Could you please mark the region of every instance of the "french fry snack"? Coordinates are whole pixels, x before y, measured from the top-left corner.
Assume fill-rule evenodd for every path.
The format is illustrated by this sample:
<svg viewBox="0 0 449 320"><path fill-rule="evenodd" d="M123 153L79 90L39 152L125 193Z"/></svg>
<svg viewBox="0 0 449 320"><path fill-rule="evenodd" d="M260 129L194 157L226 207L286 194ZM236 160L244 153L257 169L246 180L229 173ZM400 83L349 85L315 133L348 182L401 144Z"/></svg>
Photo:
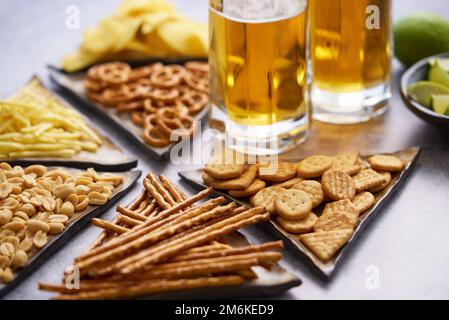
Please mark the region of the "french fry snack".
<svg viewBox="0 0 449 320"><path fill-rule="evenodd" d="M65 106L41 85L38 79L34 78L14 96L7 100L0 101L0 158L7 158L67 157L70 157L83 150L91 152L95 152L102 143L102 139L89 127L81 115Z"/></svg>

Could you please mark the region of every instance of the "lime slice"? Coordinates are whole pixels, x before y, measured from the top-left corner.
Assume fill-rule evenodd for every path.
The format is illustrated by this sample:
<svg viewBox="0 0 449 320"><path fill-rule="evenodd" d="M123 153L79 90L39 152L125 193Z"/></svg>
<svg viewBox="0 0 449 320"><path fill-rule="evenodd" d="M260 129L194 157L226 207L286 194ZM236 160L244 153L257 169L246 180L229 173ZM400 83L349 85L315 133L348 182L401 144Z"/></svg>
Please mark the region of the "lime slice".
<svg viewBox="0 0 449 320"><path fill-rule="evenodd" d="M446 113L449 108L449 95L432 95L431 102L433 110L437 113L440 114L444 115Z"/></svg>
<svg viewBox="0 0 449 320"><path fill-rule="evenodd" d="M410 97L414 100L422 105L430 108L432 95L449 95L449 88L437 83L430 81L419 81L410 85L409 85L407 90Z"/></svg>
<svg viewBox="0 0 449 320"><path fill-rule="evenodd" d="M441 67L445 70L443 71L449 72L449 58L446 58L442 59L430 59L429 61L429 65L432 66L436 66L434 65L438 62L440 66Z"/></svg>
<svg viewBox="0 0 449 320"><path fill-rule="evenodd" d="M446 70L444 65L443 64L442 60L436 60L432 66L430 68L428 74L428 80L431 81L439 83L449 88L449 72L447 71Z"/></svg>

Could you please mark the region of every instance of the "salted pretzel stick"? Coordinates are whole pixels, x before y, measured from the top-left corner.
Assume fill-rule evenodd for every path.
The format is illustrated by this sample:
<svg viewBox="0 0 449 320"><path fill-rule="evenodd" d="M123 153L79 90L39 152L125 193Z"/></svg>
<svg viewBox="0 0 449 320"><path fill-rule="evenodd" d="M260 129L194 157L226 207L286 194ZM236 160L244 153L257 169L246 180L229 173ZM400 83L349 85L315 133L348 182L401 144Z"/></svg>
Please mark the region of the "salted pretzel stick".
<svg viewBox="0 0 449 320"><path fill-rule="evenodd" d="M119 205L116 210L118 212L130 218L141 221L145 221L146 219L146 217L141 214L139 214L120 205Z"/></svg>
<svg viewBox="0 0 449 320"><path fill-rule="evenodd" d="M141 214L143 216L147 217L151 215L156 209L158 209L160 210L155 199L151 199L151 200L147 207L146 207L142 210L137 213Z"/></svg>
<svg viewBox="0 0 449 320"><path fill-rule="evenodd" d="M217 207L209 211L203 213L199 210L192 210L192 212L199 212L199 214L183 220L176 224L164 226L164 227L155 231L142 236L126 244L93 257L91 259L79 262L77 265L81 271L96 264L118 259L124 256L170 237L182 230L187 229L191 227L220 216L236 207L236 203L232 203L221 207Z"/></svg>
<svg viewBox="0 0 449 320"><path fill-rule="evenodd" d="M112 299L122 297L131 298L141 295L150 294L173 291L193 289L203 287L219 287L224 286L239 285L246 281L242 276L219 276L217 277L209 277L193 279L170 280L156 281L152 280L144 282L138 285L129 287L120 287L108 289L100 289L100 290L70 295L60 295L55 297L55 299L64 300L76 300L99 299Z"/></svg>
<svg viewBox="0 0 449 320"><path fill-rule="evenodd" d="M259 245L251 245L243 247L235 248L231 248L223 250L219 250L207 252L202 252L190 254L182 254L171 259L170 261L174 262L181 261L192 261L192 260L209 258L218 257L230 256L249 253L268 251L267 250L279 249L283 248L283 241L276 241L274 242L270 242Z"/></svg>
<svg viewBox="0 0 449 320"><path fill-rule="evenodd" d="M165 239L154 245L150 248L155 252L161 248L164 248L168 243L172 243L178 239L182 238L201 230L205 228L213 225L225 219L240 214L247 209L243 207L240 207L233 210L224 217L219 217L215 219L211 220L199 225L193 226L193 227L175 235L170 238ZM105 268L99 267L95 268L89 272L93 275L106 274L114 271L115 264L110 264ZM115 253L116 251L110 250L101 255L101 259L110 259L104 257ZM225 245L217 245L217 249L229 248ZM87 263L91 263L93 259L99 259L94 257ZM79 270L83 273L87 272L83 269ZM218 198L209 200L209 201L213 201L218 200ZM196 207L194 211L198 210L201 207ZM120 261L115 262L120 264ZM123 246L122 248L119 250L123 250ZM106 263L102 263L103 265Z"/></svg>
<svg viewBox="0 0 449 320"><path fill-rule="evenodd" d="M142 214L143 216L142 212L149 206L152 201L156 201L150 197L152 196L147 195L149 198L144 199L134 211L139 214Z"/></svg>
<svg viewBox="0 0 449 320"><path fill-rule="evenodd" d="M190 248L200 246L200 245L213 240L220 236L227 234L245 226L264 221L269 219L269 214L260 214L265 211L263 208L255 207L235 216L224 220L188 236L185 239L181 238L171 243L167 244L165 248L152 253L151 248L143 250L122 261L117 264L117 268L119 269L123 268L122 273L129 273L134 272L143 268L147 265L155 264L173 256Z"/></svg>
<svg viewBox="0 0 449 320"><path fill-rule="evenodd" d="M178 213L180 214L170 216L165 220L161 220L153 224L134 232L129 232L124 234L123 237L117 237L113 239L103 246L99 247L94 250L75 259L75 261L79 262L111 250L125 244L138 238L162 226L168 222L176 220L176 218L182 215L186 217L191 217L193 211L200 213L205 212L212 209L217 206L221 203L224 202L224 198L217 198L209 200L200 206L195 208L189 209L189 211Z"/></svg>
<svg viewBox="0 0 449 320"><path fill-rule="evenodd" d="M159 175L159 179L164 187L165 187L177 203L178 202L181 202L186 199L185 198L179 191L171 182L167 177L163 175Z"/></svg>
<svg viewBox="0 0 449 320"><path fill-rule="evenodd" d="M153 173L149 173L146 177L157 190L163 197L171 206L175 205L177 203L173 198L169 192L167 190L155 176Z"/></svg>
<svg viewBox="0 0 449 320"><path fill-rule="evenodd" d="M114 281L96 280L84 280L80 281L79 289L73 288L67 288L67 286L63 284L59 285L50 284L44 283L39 283L38 286L39 290L49 291L50 292L65 293L70 294L89 291L95 291L101 289L114 288L120 286L129 286L139 284L134 280L129 280L121 281L115 278Z"/></svg>
<svg viewBox="0 0 449 320"><path fill-rule="evenodd" d="M124 233L129 230L129 229L119 226L111 222L104 220L96 218L93 218L91 221L92 224L105 230L111 232L120 234Z"/></svg>
<svg viewBox="0 0 449 320"><path fill-rule="evenodd" d="M188 255L186 254L194 254L208 252L214 252L220 250L228 249L232 247L229 246L224 244L220 244L216 243L218 244L212 244L198 247L192 248L186 251L182 254Z"/></svg>
<svg viewBox="0 0 449 320"><path fill-rule="evenodd" d="M119 214L117 217L119 222L129 226L132 227L133 227L142 223L142 221L131 218L125 215ZM126 230L129 231L129 229Z"/></svg>
<svg viewBox="0 0 449 320"><path fill-rule="evenodd" d="M136 272L136 278L125 278L128 280L136 280L161 279L175 277L181 277L179 278L198 276L206 276L210 274L227 272L231 273L239 270L243 270L258 265L258 260L254 258L248 258L246 259L238 259L229 261L219 262L209 261L211 262L195 265L181 266L176 268L158 269L154 270L151 272L146 272L142 274Z"/></svg>
<svg viewBox="0 0 449 320"><path fill-rule="evenodd" d="M137 209L142 202L147 198L147 195L145 189L142 189L142 191L134 201L129 204L127 208L132 211Z"/></svg>
<svg viewBox="0 0 449 320"><path fill-rule="evenodd" d="M157 202L159 205L161 207L166 210L172 207L164 198L159 192L151 183L146 177L143 182L145 188Z"/></svg>

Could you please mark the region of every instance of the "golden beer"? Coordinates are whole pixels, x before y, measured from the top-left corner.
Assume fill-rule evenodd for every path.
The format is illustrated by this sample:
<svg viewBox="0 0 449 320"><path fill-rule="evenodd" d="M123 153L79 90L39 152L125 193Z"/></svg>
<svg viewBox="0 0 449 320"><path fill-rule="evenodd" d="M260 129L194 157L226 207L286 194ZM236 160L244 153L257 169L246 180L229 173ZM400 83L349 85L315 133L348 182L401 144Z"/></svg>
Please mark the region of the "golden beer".
<svg viewBox="0 0 449 320"><path fill-rule="evenodd" d="M295 119L304 119L302 126L297 124L284 126L289 130L303 131L307 129L306 116L307 47L307 11L306 1L278 1L296 3L296 10L290 10L287 15L281 14L268 18L254 14L252 18L242 18L239 13L250 12L249 5L264 6L264 2L273 3L277 1L252 0L240 0L234 10L225 11L226 5L226 1L210 1L209 19L210 37L209 61L210 65L211 103L223 110L231 124L251 127L250 132L255 134L261 128L264 134L274 136L280 133L273 127L265 127L275 124L279 124L284 121L291 122ZM227 1L232 4L239 1Z"/></svg>
<svg viewBox="0 0 449 320"><path fill-rule="evenodd" d="M374 108L371 112L375 112L375 106L385 102L390 95L391 59L391 0L309 0L310 20L310 51L312 62L312 101L325 109L331 110L334 103L335 114L355 111L358 108ZM370 115L366 115L361 121L368 119ZM363 111L359 114L363 118ZM351 99L350 93L354 93Z"/></svg>

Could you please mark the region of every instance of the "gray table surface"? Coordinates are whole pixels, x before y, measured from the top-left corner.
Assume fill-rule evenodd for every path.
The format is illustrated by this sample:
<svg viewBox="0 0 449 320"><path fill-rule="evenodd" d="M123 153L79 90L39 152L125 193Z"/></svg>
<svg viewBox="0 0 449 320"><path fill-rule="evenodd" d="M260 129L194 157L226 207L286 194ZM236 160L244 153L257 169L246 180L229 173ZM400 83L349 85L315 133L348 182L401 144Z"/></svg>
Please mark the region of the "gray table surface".
<svg viewBox="0 0 449 320"><path fill-rule="evenodd" d="M449 298L449 199L448 195L449 163L449 137L447 132L438 131L415 117L406 108L399 97L396 86L394 96L390 103L390 109L381 120L386 124L378 134L386 137L381 146L389 150L415 145L423 145L424 151L417 166L405 185L387 205L354 247L332 282L327 284L318 279L292 252L286 251L281 264L303 280L303 285L275 298L288 299L430 299ZM81 30L70 30L65 27L65 8L74 3L80 10L81 29L94 25L102 17L112 12L119 1L103 0L24 0L20 1L2 0L0 4L0 68L1 74L0 97L6 97L25 83L36 72L50 85L45 68L46 63L57 63L65 53L77 47L81 38ZM100 231L89 225L77 235L7 296L6 299L46 299L52 296L37 289L38 281L58 283L66 266L92 242ZM178 165L168 162L155 161L117 132L110 130L108 123L94 114L87 114L92 121L106 131L113 140L131 155L139 158L139 168L145 172L164 173L177 182L177 172L197 167L198 165ZM445 0L394 0L394 19L418 11L437 12L449 18L449 3ZM207 21L207 0L176 0L174 4L187 15L202 21ZM256 227L251 227L244 232L255 242L273 240L272 236ZM128 202L139 193L140 188L135 187L121 202ZM396 85L403 68L395 62L394 77ZM115 214L113 209L101 217L110 220ZM193 191L183 184L188 191Z"/></svg>

